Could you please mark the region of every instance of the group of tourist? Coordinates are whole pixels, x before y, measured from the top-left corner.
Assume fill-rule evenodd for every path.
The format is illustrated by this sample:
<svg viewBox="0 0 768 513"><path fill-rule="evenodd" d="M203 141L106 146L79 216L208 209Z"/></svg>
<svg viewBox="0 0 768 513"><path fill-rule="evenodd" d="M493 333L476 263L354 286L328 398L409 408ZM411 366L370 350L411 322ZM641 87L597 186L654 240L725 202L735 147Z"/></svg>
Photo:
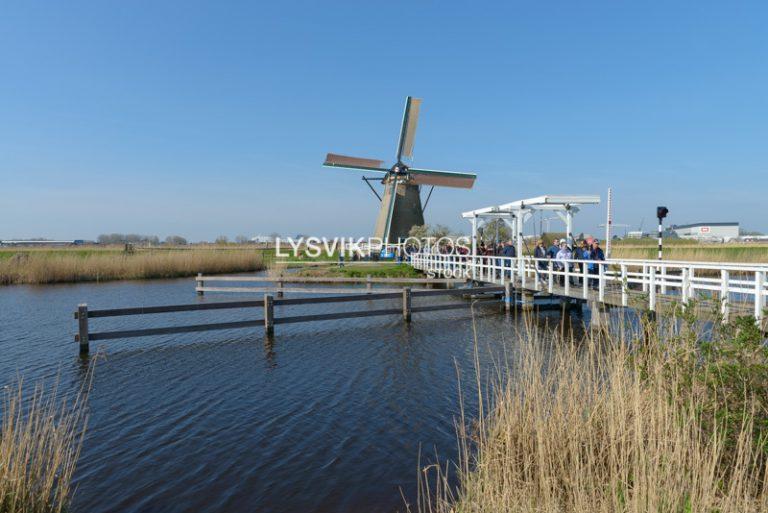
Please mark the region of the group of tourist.
<svg viewBox="0 0 768 513"><path fill-rule="evenodd" d="M553 271L562 272L567 269L571 274L568 282L573 285L578 283L586 268L587 273L591 275L599 274L599 262L605 260L605 255L598 239L588 238L571 247L566 239L554 239L550 246L546 247L542 239L538 240L533 253L537 270L549 270L551 262ZM503 242L481 241L477 248L477 255L488 257L506 257L515 258L518 254L512 239ZM434 248L427 248L426 253L433 252L441 254L451 254L466 255L470 252L467 247L459 245L455 246L449 242ZM410 246L401 246L395 249L393 256L398 263L410 261L410 254L418 248ZM501 258L484 260L486 264L495 263L497 267L503 267L505 276L511 276L512 262L506 261L502 264ZM589 286L597 288L597 279L589 278ZM558 278L559 284L564 285L566 277L562 273ZM351 260L366 259L371 257L363 257L353 254ZM339 259L339 266L343 268L344 258L340 254ZM539 273L539 279L545 281L546 273ZM497 279L501 274L501 269L496 269ZM378 260L379 254L373 253L374 260Z"/></svg>
<svg viewBox="0 0 768 513"><path fill-rule="evenodd" d="M539 239L532 255L537 260L536 267L540 270L548 270L551 261L553 270L561 272L566 269L574 274L569 279L570 284L575 284L579 281L585 266L588 274L599 274L599 261L605 261L605 255L598 239L589 238L581 241L578 245L571 246L566 239L555 239L550 246L546 247L543 240ZM481 256L510 257L517 257L517 251L512 240L502 242L480 242L477 249L477 254ZM597 288L597 279L590 279L590 286ZM565 276L559 276L558 282L564 284ZM544 280L546 275L540 272L539 278ZM506 262L503 267L511 267L511 262ZM493 260L485 259L486 264ZM500 259L495 263L500 266ZM506 271L507 276L511 273Z"/></svg>
<svg viewBox="0 0 768 513"><path fill-rule="evenodd" d="M483 241L481 241L478 247L477 252L478 255L495 256L515 257L517 253L512 240L507 240L509 241L495 243L492 241L487 244Z"/></svg>
<svg viewBox="0 0 768 513"><path fill-rule="evenodd" d="M537 260L537 267L542 270L549 268L549 260L554 260L553 268L557 271L563 271L567 269L577 275L569 278L569 283L573 284L578 280L578 276L583 274L585 265L588 274L599 274L599 261L605 261L605 256L598 239L592 239L582 240L576 247L572 248L566 239L555 239L550 247L546 248L543 240L539 239L534 252L534 256ZM597 279L590 279L590 287L597 288ZM565 284L565 276L559 276L561 285ZM582 263L578 260L589 261Z"/></svg>

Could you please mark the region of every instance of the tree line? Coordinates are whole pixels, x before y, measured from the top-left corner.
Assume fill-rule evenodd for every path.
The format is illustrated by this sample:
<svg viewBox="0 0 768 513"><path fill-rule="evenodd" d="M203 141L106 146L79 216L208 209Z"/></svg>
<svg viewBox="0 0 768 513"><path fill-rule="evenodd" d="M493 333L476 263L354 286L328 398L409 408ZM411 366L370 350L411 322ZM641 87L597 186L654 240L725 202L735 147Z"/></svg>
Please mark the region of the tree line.
<svg viewBox="0 0 768 513"><path fill-rule="evenodd" d="M101 244L125 244L127 243L139 245L161 245L161 240L158 236L154 235L128 234L112 233L110 234L102 234L97 237L97 242ZM175 245L184 245L188 244L187 238L177 235L169 235L162 241L166 244Z"/></svg>
<svg viewBox="0 0 768 513"><path fill-rule="evenodd" d="M127 234L119 233L112 233L108 234L102 234L97 237L97 242L104 245L115 244L121 244L148 245L150 246L163 244L172 245L186 245L190 242L184 237L179 235L169 235L162 240L156 235ZM233 242L237 244L247 244L251 242L250 238L244 235L237 235L231 242L229 237L225 235L219 235L214 242L220 245L229 244ZM275 233L269 236L272 240L280 235Z"/></svg>

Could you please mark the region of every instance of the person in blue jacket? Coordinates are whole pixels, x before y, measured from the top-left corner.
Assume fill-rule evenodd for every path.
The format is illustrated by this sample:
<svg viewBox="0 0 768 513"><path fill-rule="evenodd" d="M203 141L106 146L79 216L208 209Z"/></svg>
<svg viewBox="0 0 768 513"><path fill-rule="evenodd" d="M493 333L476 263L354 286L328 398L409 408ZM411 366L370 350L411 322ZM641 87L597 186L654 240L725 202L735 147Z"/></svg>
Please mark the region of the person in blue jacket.
<svg viewBox="0 0 768 513"><path fill-rule="evenodd" d="M589 256L591 252L586 240L581 240L578 246L574 244L573 253L573 258L580 261L589 260ZM576 279L576 281L578 284L582 283L581 280L582 273L584 272L587 264L582 262L577 262L574 266L575 273L579 275Z"/></svg>
<svg viewBox="0 0 768 513"><path fill-rule="evenodd" d="M552 259L556 258L556 256L559 250L559 242L561 242L557 239L554 239L551 246L547 249L547 254L548 258Z"/></svg>
<svg viewBox="0 0 768 513"><path fill-rule="evenodd" d="M588 270L589 274L597 275L599 272L598 266L602 265L595 262L594 261L605 261L605 256L603 251L599 245L599 240L594 239L590 250L589 259L592 260L588 265ZM590 285L593 289L598 287L598 280L594 279L590 279Z"/></svg>
<svg viewBox="0 0 768 513"><path fill-rule="evenodd" d="M544 245L543 240L539 239L536 246L534 250L534 259L547 259L547 251ZM548 267L548 263L541 260L536 262L538 269L545 269Z"/></svg>
<svg viewBox="0 0 768 513"><path fill-rule="evenodd" d="M506 257L510 257L512 258L516 257L516 250L513 244L513 240L508 240L505 244L502 250L502 256ZM510 270L505 271L505 276L510 277L511 276L511 269L512 265L513 265L511 261L505 260L504 267Z"/></svg>

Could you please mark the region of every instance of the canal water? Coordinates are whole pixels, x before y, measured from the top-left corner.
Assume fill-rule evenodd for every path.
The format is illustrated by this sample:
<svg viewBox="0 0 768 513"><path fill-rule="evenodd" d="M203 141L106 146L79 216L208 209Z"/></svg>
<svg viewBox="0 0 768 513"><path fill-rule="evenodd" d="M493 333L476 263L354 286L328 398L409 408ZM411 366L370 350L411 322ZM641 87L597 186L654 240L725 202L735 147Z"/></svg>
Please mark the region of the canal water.
<svg viewBox="0 0 768 513"><path fill-rule="evenodd" d="M102 347L89 400L90 420L76 479L73 513L127 512L389 512L402 511L415 500L418 459L449 461L457 455L454 423L459 413L460 394L470 417L476 410L472 316L468 309L414 315L410 326L397 316L353 319L277 326L273 344L265 344L263 329L250 329L173 335L92 343L92 353ZM87 302L91 309L231 300L234 295L195 297L193 279L0 288L0 387L23 377L27 384L58 379L64 392L77 390L84 380L87 362L78 357L73 337L77 327L72 315L78 303ZM478 307L476 318L480 367L491 371L496 360L514 349L514 317L500 314L500 304ZM91 319L91 331L262 318L262 311L254 309ZM276 314L317 313L344 309L397 307L380 302L276 308ZM413 301L433 303L444 299L424 298ZM557 311L550 314L557 323Z"/></svg>

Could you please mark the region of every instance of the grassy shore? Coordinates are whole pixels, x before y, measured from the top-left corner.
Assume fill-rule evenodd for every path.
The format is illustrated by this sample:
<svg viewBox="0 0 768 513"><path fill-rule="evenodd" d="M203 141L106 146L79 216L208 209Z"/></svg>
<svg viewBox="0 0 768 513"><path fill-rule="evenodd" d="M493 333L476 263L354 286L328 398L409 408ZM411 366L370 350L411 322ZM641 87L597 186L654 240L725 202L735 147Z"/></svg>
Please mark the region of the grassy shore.
<svg viewBox="0 0 768 513"><path fill-rule="evenodd" d="M407 277L411 278L424 277L421 272L406 264L384 263L346 263L344 267L338 267L338 265L308 267L300 270L296 273L301 276L324 277L340 277L363 278L369 275L378 278L402 278Z"/></svg>
<svg viewBox="0 0 768 513"><path fill-rule="evenodd" d="M269 256L263 250L197 247L160 250L138 250L128 253L117 247L76 247L56 249L35 249L7 248L0 250L0 285L23 284L40 284L72 282L170 278L193 276L200 272L208 274L257 271L262 269Z"/></svg>
<svg viewBox="0 0 768 513"><path fill-rule="evenodd" d="M767 472L768 436L768 352L752 320L741 320L706 340L696 334L696 324L690 320L680 329L661 330L654 324L628 333L621 325L583 340L530 328L516 335L516 348L499 367L495 386L488 390L477 382L485 409L472 425L462 419L459 429L461 459L456 469L460 486L453 489L446 468L431 467L421 472L419 511L433 513L486 513L509 512L532 513L698 512L741 513L768 511Z"/></svg>

